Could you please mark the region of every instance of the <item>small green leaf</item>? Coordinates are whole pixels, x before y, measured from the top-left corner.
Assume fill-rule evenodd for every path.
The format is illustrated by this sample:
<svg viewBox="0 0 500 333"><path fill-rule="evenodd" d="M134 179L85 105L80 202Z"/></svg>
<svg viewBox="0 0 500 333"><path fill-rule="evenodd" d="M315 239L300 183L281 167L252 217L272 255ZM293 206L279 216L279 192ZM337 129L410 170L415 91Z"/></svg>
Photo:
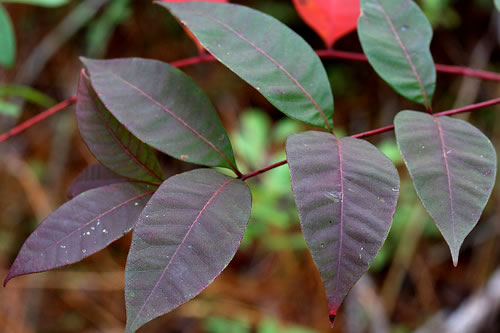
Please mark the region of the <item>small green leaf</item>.
<svg viewBox="0 0 500 333"><path fill-rule="evenodd" d="M19 97L27 101L45 108L49 108L57 103L57 101L36 89L32 88L28 86L20 85L10 84L8 85L0 85L0 97Z"/></svg>
<svg viewBox="0 0 500 333"><path fill-rule="evenodd" d="M358 21L358 34L364 51L370 63L378 74L399 93L410 100L424 105L427 109L431 109L431 102L435 87L436 75L435 66L429 48L432 37L432 27L420 8L411 0L362 0L362 14Z"/></svg>
<svg viewBox="0 0 500 333"><path fill-rule="evenodd" d="M499 10L500 12L500 0L494 0L495 5L498 11Z"/></svg>
<svg viewBox="0 0 500 333"><path fill-rule="evenodd" d="M8 14L4 7L0 3L0 65L10 67L15 63L16 46L15 37L13 28L12 23Z"/></svg>

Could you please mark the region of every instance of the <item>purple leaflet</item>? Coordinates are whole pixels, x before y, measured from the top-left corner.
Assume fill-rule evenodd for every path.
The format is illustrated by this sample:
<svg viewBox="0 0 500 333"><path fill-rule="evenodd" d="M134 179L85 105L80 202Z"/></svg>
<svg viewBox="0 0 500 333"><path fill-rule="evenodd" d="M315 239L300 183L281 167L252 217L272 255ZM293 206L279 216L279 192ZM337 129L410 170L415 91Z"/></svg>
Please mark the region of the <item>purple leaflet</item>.
<svg viewBox="0 0 500 333"><path fill-rule="evenodd" d="M320 273L328 300L331 325L344 298L356 282L368 269L382 245L390 228L399 192L399 176L391 161L367 141L351 138L339 138L327 133L311 131L289 136L286 144L287 158L290 169L292 187L305 239Z"/></svg>
<svg viewBox="0 0 500 333"><path fill-rule="evenodd" d="M67 194L70 199L88 190L108 185L117 183L121 183L130 181L130 179L125 178L111 171L98 163L90 165L81 172L73 181L67 190Z"/></svg>
<svg viewBox="0 0 500 333"><path fill-rule="evenodd" d="M251 206L251 196L248 186L240 180L228 177L210 169L198 169L171 177L162 184L145 208L134 231L133 239L126 266L125 293L127 309L127 332L133 332L149 321L170 311L196 296L212 282L230 262L239 246L248 222Z"/></svg>
<svg viewBox="0 0 500 333"><path fill-rule="evenodd" d="M184 161L210 166L219 166L231 168L238 174L231 145L226 133L214 108L201 89L185 74L175 67L160 61L136 58L105 60L82 59L89 73L92 86L105 106L121 124L137 137L158 150Z"/></svg>
<svg viewBox="0 0 500 333"><path fill-rule="evenodd" d="M152 149L132 135L124 126L120 124L106 108L92 89L88 78L82 70L80 77L77 100L76 111L77 118L80 131L82 137L95 157L104 165L122 176L143 181L157 183L161 183L164 178L163 172L157 159Z"/></svg>
<svg viewBox="0 0 500 333"><path fill-rule="evenodd" d="M476 128L463 120L446 117L434 117L420 112L410 111L400 111L394 119L397 142L413 182L418 195L426 209L434 220L450 248L454 265L458 264L459 250L464 240L477 223L486 204L494 186L497 167L497 159L495 150L489 139Z"/></svg>
<svg viewBox="0 0 500 333"><path fill-rule="evenodd" d="M102 249L131 230L134 226L140 213L156 188L148 185L133 183L121 183L102 187L86 191L60 207L42 222L24 243L5 280L4 285L12 278L21 275L44 271L77 262Z"/></svg>

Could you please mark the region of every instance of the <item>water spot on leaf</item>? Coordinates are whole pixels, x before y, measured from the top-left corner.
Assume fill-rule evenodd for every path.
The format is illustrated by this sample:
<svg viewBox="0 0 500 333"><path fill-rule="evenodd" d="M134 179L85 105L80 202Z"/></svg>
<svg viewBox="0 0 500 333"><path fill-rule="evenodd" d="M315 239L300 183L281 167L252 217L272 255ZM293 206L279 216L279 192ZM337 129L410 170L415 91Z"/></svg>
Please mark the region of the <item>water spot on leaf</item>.
<svg viewBox="0 0 500 333"><path fill-rule="evenodd" d="M184 160L185 158L189 158L189 155L185 154L181 154L180 157L181 160Z"/></svg>
<svg viewBox="0 0 500 333"><path fill-rule="evenodd" d="M140 203L136 202L135 201L134 206L138 206L138 204Z"/></svg>
<svg viewBox="0 0 500 333"><path fill-rule="evenodd" d="M327 192L323 195L325 195L325 197L336 203L344 201L343 200L343 193L341 192Z"/></svg>
<svg viewBox="0 0 500 333"><path fill-rule="evenodd" d="M325 244L323 242L321 243L320 244L320 248L323 248L321 249L325 248Z"/></svg>
<svg viewBox="0 0 500 333"><path fill-rule="evenodd" d="M108 233L107 229L103 229L102 232L102 233L107 234Z"/></svg>
<svg viewBox="0 0 500 333"><path fill-rule="evenodd" d="M60 248L65 249L67 247L64 245L60 245Z"/></svg>
<svg viewBox="0 0 500 333"><path fill-rule="evenodd" d="M392 188L392 191L395 192L399 192L399 188Z"/></svg>
<svg viewBox="0 0 500 333"><path fill-rule="evenodd" d="M409 26L408 25L404 25L402 26L401 27L401 31L405 31L409 29Z"/></svg>
<svg viewBox="0 0 500 333"><path fill-rule="evenodd" d="M86 253L87 250L86 249L82 249L82 253Z"/></svg>

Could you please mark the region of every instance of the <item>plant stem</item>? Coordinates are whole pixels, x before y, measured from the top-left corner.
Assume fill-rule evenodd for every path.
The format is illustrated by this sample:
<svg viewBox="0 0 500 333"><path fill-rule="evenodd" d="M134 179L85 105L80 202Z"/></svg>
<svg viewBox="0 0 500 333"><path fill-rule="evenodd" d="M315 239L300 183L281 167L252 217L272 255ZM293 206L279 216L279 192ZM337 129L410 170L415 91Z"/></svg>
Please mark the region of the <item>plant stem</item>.
<svg viewBox="0 0 500 333"><path fill-rule="evenodd" d="M500 97L495 99L490 100L483 102L474 104L460 108L449 110L434 114L431 115L434 117L455 115L461 113L468 112L480 109L486 107L495 105L500 104ZM266 172L277 167L287 164L287 160L283 160L263 168L246 174L241 177L242 180L245 180L261 174ZM360 139L390 131L394 129L394 125L390 125L384 127L364 132L351 136L351 137Z"/></svg>
<svg viewBox="0 0 500 333"><path fill-rule="evenodd" d="M68 99L61 102L53 107L48 109L29 119L15 127L5 133L0 135L0 143L4 142L11 137L16 135L20 133L39 122L58 112L75 103L77 99L77 96L73 96Z"/></svg>
<svg viewBox="0 0 500 333"><path fill-rule="evenodd" d="M246 174L241 177L242 180L246 180L247 179L258 175L283 165L287 164L287 161L285 160L278 162L261 169L251 172Z"/></svg>
<svg viewBox="0 0 500 333"><path fill-rule="evenodd" d="M500 81L500 74L496 73L459 66L436 64L435 66L437 71L443 73L473 77L485 80ZM355 61L367 62L368 60L364 54L360 53L334 50L316 50L317 55L324 59L341 59ZM171 65L179 68L196 64L215 61L216 60L214 56L207 54L179 60L171 63Z"/></svg>

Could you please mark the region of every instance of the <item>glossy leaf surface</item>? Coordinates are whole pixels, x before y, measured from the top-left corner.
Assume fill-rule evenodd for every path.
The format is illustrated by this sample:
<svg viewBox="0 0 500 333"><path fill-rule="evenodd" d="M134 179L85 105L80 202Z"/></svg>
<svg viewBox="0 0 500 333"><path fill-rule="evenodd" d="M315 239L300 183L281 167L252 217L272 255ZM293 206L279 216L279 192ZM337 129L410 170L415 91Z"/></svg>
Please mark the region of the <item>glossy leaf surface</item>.
<svg viewBox="0 0 500 333"><path fill-rule="evenodd" d="M379 75L399 93L410 100L424 105L429 110L435 88L436 74L435 66L429 49L432 37L432 27L423 13L413 0L361 0L362 14L358 21L358 34L364 51L370 63Z"/></svg>
<svg viewBox="0 0 500 333"><path fill-rule="evenodd" d="M221 166L235 169L235 162L230 142L217 114L213 106L198 86L185 74L173 66L159 61L135 58L109 60L100 60L82 59L89 73L92 86L107 109L134 135L151 146L169 155L185 161L210 166Z"/></svg>
<svg viewBox="0 0 500 333"><path fill-rule="evenodd" d="M81 136L97 160L110 169L122 176L149 182L157 183L161 183L164 178L163 172L157 159L152 149L133 135L122 125L117 120L106 108L96 95L91 86L87 76L82 71L80 78L77 97L76 114Z"/></svg>
<svg viewBox="0 0 500 333"><path fill-rule="evenodd" d="M98 163L96 163L89 166L82 171L73 181L67 191L68 197L72 198L88 190L112 184L119 183L128 182L131 180L120 176L106 168Z"/></svg>
<svg viewBox="0 0 500 333"><path fill-rule="evenodd" d="M24 243L5 280L4 285L12 278L21 275L44 271L77 262L102 249L131 230L137 221L140 213L153 193L154 187L129 183L122 183L96 188L83 193L61 206L42 222Z"/></svg>
<svg viewBox="0 0 500 333"><path fill-rule="evenodd" d="M0 65L11 67L14 63L15 59L16 49L15 36L11 20L7 12L0 2Z"/></svg>
<svg viewBox="0 0 500 333"><path fill-rule="evenodd" d="M311 131L292 135L288 137L286 145L287 156L293 190L305 239L320 273L328 299L330 318L332 324L338 310L346 295L356 282L368 269L382 245L390 228L399 192L399 176L391 161L367 141L347 137L340 139L328 133Z"/></svg>
<svg viewBox="0 0 500 333"><path fill-rule="evenodd" d="M276 107L289 116L316 126L330 129L333 125L333 98L328 78L319 58L308 44L299 36L283 24L270 16L246 7L232 4L198 2L178 3L170 3L160 2L159 4L169 9L198 39L205 48L230 69L254 87Z"/></svg>
<svg viewBox="0 0 500 333"><path fill-rule="evenodd" d="M327 47L330 49L337 40L355 29L357 25L357 21L360 15L360 0L293 0L294 5L302 19L321 36Z"/></svg>
<svg viewBox="0 0 500 333"><path fill-rule="evenodd" d="M229 263L239 246L250 215L251 197L248 186L240 180L228 177L210 169L199 169L171 177L163 183L147 205L140 217L134 233L126 268L126 280L127 332L133 332L149 321L168 312L196 296L212 282Z"/></svg>
<svg viewBox="0 0 500 333"><path fill-rule="evenodd" d="M416 191L424 206L434 220L450 248L454 265L458 263L459 250L465 238L477 223L494 186L497 166L497 159L495 150L488 138L472 125L462 120L448 117L440 117L436 118L424 113L412 111L401 111L394 120L397 142L414 184Z"/></svg>

